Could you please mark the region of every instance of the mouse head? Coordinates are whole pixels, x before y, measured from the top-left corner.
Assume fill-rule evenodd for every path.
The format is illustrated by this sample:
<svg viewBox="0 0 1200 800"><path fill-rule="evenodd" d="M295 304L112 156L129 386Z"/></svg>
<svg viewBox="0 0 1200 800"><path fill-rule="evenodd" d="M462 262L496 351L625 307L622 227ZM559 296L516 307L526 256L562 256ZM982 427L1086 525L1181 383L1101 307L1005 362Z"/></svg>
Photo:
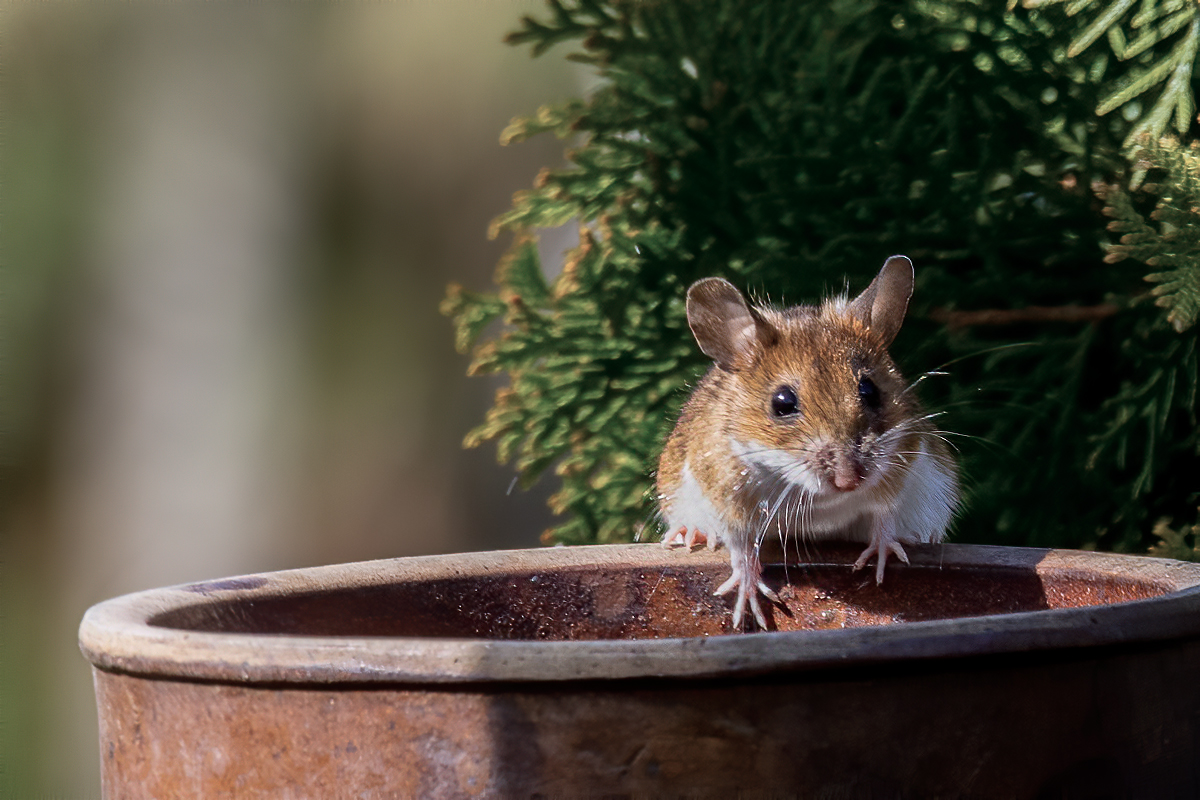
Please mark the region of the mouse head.
<svg viewBox="0 0 1200 800"><path fill-rule="evenodd" d="M755 452L783 453L819 466L811 483L846 490L857 488L884 454L877 445L882 435L916 413L903 381L886 351L902 325L913 287L914 274L911 262L904 256L889 257L869 287L853 300L835 299L818 306L798 306L780 311L749 305L739 291L725 279L711 278L694 283L687 295L687 313L690 326L702 351L723 371L721 422L732 438Z"/></svg>

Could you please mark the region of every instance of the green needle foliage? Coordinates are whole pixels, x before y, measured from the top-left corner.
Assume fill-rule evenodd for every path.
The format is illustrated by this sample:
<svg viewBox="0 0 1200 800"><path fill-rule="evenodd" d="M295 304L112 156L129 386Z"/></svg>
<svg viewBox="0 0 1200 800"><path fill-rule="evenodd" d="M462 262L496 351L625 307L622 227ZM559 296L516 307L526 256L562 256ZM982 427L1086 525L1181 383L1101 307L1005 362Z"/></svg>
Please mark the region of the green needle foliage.
<svg viewBox="0 0 1200 800"><path fill-rule="evenodd" d="M1101 115L1126 106L1130 118L1139 118L1138 123L1131 128L1124 144L1132 148L1141 137L1159 138L1171 123L1180 134L1189 131L1195 109L1192 86L1200 35L1200 8L1194 0L1108 0L1023 0L1028 9L1060 4L1068 16L1078 15L1084 24L1071 40L1067 51L1068 57L1077 58L1104 36L1116 61L1131 63L1130 68L1109 84L1096 109L1097 114ZM1107 54L1092 56L1090 63L1097 76L1102 76L1108 68ZM1149 111L1143 114L1140 98L1165 82Z"/></svg>
<svg viewBox="0 0 1200 800"><path fill-rule="evenodd" d="M1174 138L1166 138L1156 145L1141 147L1135 162L1135 174L1140 176L1155 171L1162 175L1157 181L1142 187L1146 193L1154 196L1157 202L1150 216L1157 226L1149 224L1136 208L1130 195L1121 185L1096 186L1097 194L1106 201L1105 214L1115 219L1108 225L1109 230L1123 234L1119 244L1110 245L1105 260L1112 264L1131 257L1159 271L1146 275L1144 279L1157 285L1151 293L1160 307L1167 309L1167 319L1178 333L1183 333L1195 324L1200 313L1200 141L1183 148Z"/></svg>
<svg viewBox="0 0 1200 800"><path fill-rule="evenodd" d="M1166 314L1143 321L1137 335L1162 342L1160 346L1138 354L1116 393L1104 403L1109 425L1092 437L1096 445L1088 464L1093 468L1099 458L1112 455L1120 466L1128 460L1131 447L1141 451L1141 466L1130 487L1135 498L1151 487L1157 474L1200 453L1200 431L1197 427L1196 404L1198 377L1196 321L1200 311L1200 142L1185 147L1172 137L1151 145L1144 139L1132 166L1143 194L1140 198L1120 184L1096 185L1096 194L1106 203L1102 213L1112 218L1108 230L1122 234L1119 241L1108 246L1105 261L1112 264L1132 259L1154 270L1143 278L1156 285L1148 294ZM1177 557L1195 557L1192 550L1179 550L1185 530L1173 531L1168 517L1156 522L1152 535L1160 540L1152 553ZM1148 219L1138 207L1154 202ZM1182 426L1173 424L1173 415L1186 413Z"/></svg>
<svg viewBox="0 0 1200 800"><path fill-rule="evenodd" d="M497 273L498 292L477 293L452 285L442 309L454 319L459 349L472 355L470 372L508 375L485 421L467 436L468 447L494 440L501 462L513 461L526 486L552 470L560 484L550 503L562 519L545 540L569 543L624 541L657 529L652 491L654 464L688 389L709 365L688 332L682 298L693 280L716 274L774 303L812 302L831 292L863 289L888 255L905 252L917 264L917 287L907 322L892 350L908 376L923 379L920 393L958 445L970 496L956 540L1142 550L1154 542L1154 521L1190 519L1196 509L1196 452L1195 328L1173 328L1194 313L1194 272L1162 255L1176 245L1164 235L1131 257L1150 263L1167 312L1145 301L1144 272L1103 257L1109 234L1092 183L1121 187L1140 174L1123 156L1123 143L1150 115L1096 113L1114 89L1092 54L1070 51L1082 23L1068 8L1008 9L990 0L795 2L791 0L551 0L545 20L526 19L509 40L543 53L555 44L576 43L569 57L595 66L604 82L589 98L546 107L506 128L505 143L549 132L571 143L565 169L545 169L492 228L514 240ZM558 272L538 259L537 231L570 222L580 225L580 242ZM1179 44L1167 33L1141 50L1147 59L1166 58ZM1104 195L1110 208L1137 211L1140 199L1119 188Z"/></svg>

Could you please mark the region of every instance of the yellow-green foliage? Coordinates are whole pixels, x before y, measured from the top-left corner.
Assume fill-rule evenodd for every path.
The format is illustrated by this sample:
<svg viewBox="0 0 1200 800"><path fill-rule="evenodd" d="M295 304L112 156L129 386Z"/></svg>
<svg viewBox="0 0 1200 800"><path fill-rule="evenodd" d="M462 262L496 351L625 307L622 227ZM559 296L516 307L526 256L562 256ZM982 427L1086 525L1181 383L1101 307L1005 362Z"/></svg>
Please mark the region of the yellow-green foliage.
<svg viewBox="0 0 1200 800"><path fill-rule="evenodd" d="M1157 557L1196 561L1200 561L1200 521L1191 525L1182 525L1177 528L1171 527L1169 518L1163 518L1157 521L1153 529L1153 535L1158 538L1158 542L1150 548L1149 554Z"/></svg>
<svg viewBox="0 0 1200 800"><path fill-rule="evenodd" d="M1176 138L1165 138L1154 144L1145 143L1137 150L1133 173L1138 176L1154 175L1154 181L1141 185L1142 192L1154 198L1155 206L1148 222L1136 208L1128 191L1120 184L1097 186L1097 192L1106 203L1104 213L1113 218L1108 230L1122 234L1119 243L1110 246L1105 260L1113 264L1131 257L1154 269L1144 279L1157 285L1151 292L1157 305L1167 310L1167 319L1178 333L1183 333L1195 324L1200 313L1200 141L1183 147Z"/></svg>

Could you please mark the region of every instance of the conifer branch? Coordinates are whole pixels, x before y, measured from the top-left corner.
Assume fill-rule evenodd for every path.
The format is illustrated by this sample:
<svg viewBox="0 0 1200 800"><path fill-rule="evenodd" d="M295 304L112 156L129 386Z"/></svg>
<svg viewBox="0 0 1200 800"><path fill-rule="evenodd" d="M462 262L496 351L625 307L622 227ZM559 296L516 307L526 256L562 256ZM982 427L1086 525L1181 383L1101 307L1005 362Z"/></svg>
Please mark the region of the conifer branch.
<svg viewBox="0 0 1200 800"><path fill-rule="evenodd" d="M1150 217L1158 226L1150 225L1135 207L1130 194L1118 185L1097 184L1095 191L1106 204L1103 213L1112 219L1107 228L1122 235L1118 243L1108 245L1105 261L1114 264L1131 257L1156 270L1144 276L1146 281L1156 284L1151 293L1156 298L1156 305L1167 310L1167 320L1177 332L1181 333L1194 325L1200 317L1200 141L1184 147L1175 138L1165 138L1152 146L1143 142L1135 160L1135 170L1142 173L1153 170L1166 173L1160 182L1144 185L1143 190L1157 198L1156 206Z"/></svg>
<svg viewBox="0 0 1200 800"><path fill-rule="evenodd" d="M1068 0L1024 0L1023 5L1029 10L1061 5L1069 18L1081 14L1086 20L1083 27L1070 42L1066 51L1069 58L1077 58L1102 37L1106 37L1112 54L1121 62L1136 62L1134 66L1110 85L1097 104L1096 113L1101 116L1128 105L1136 120L1122 145L1129 152L1144 136L1155 140L1165 134L1171 125L1178 133L1185 133L1191 124L1195 103L1192 85L1200 42L1200 5L1192 0L1158 3L1142 1L1140 10L1133 11L1137 0L1111 0L1106 4ZM1164 82L1163 88L1147 111L1130 104ZM1161 52L1171 41L1175 42L1165 54ZM1102 62L1096 62L1103 71Z"/></svg>
<svg viewBox="0 0 1200 800"><path fill-rule="evenodd" d="M474 374L500 374L509 380L464 444L495 443L498 460L516 465L522 487L550 474L558 484L548 503L560 519L545 540L570 544L626 540L655 525L652 475L658 453L684 398L708 365L688 331L683 298L691 281L716 274L791 305L867 284L885 256L903 251L918 261L918 294L896 352L912 366L953 362L952 373L920 387L927 404L948 410L945 427L964 435L963 466L978 487L958 536L995 543L1146 549L1157 518L1175 519L1196 489L1184 480L1200 451L1197 317L1200 181L1187 169L1172 169L1174 155L1138 160L1124 186L1099 188L1118 242L1098 261L1104 230L1086 182L1127 167L1121 140L1189 121L1198 18L1195 0L1026 0L1044 10L1024 13L991 0L801 3L790 0L549 0L546 12L509 38L540 53L561 42L580 45L567 56L595 65L604 81L588 99L550 105L504 129L505 143L545 132L569 141L567 168L543 170L488 232L514 237L489 293L450 286L442 306ZM543 270L536 246L538 228L580 223L580 243L558 268ZM1144 273L1165 313L1129 294ZM1117 257L1141 259L1148 268L1131 275ZM1001 455L970 446L979 440L1004 443ZM1105 77L1110 61L1127 65L1119 82ZM1143 217L1147 197L1160 207Z"/></svg>
<svg viewBox="0 0 1200 800"><path fill-rule="evenodd" d="M1059 323L1098 322L1117 313L1121 309L1117 304L1106 303L1092 306L1071 306L1051 307L1033 306L1016 309L990 309L971 311L964 311L942 308L932 309L929 314L930 319L944 324L952 331L974 326L998 326L1018 324L1055 322Z"/></svg>

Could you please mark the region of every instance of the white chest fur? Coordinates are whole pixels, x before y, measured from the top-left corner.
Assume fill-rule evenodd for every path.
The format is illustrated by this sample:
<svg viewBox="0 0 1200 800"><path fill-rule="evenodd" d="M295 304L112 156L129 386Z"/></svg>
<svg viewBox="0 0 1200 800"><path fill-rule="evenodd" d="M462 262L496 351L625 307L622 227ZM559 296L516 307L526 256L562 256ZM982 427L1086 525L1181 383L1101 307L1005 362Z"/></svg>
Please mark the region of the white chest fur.
<svg viewBox="0 0 1200 800"><path fill-rule="evenodd" d="M922 442L917 452L908 456L902 468L905 473L900 492L890 497L881 490L881 475L872 473L855 491L838 492L787 452L730 440L731 451L747 469L747 476L739 491L754 493L757 513L741 520L732 510L732 498L708 497L689 464L685 462L679 486L669 504L668 525L670 529L686 526L713 535L728 544L732 538L747 542L769 533L802 539L839 538L866 541L875 520L886 518L893 522L896 539L909 542L937 542L943 540L957 502L957 484L952 464Z"/></svg>

